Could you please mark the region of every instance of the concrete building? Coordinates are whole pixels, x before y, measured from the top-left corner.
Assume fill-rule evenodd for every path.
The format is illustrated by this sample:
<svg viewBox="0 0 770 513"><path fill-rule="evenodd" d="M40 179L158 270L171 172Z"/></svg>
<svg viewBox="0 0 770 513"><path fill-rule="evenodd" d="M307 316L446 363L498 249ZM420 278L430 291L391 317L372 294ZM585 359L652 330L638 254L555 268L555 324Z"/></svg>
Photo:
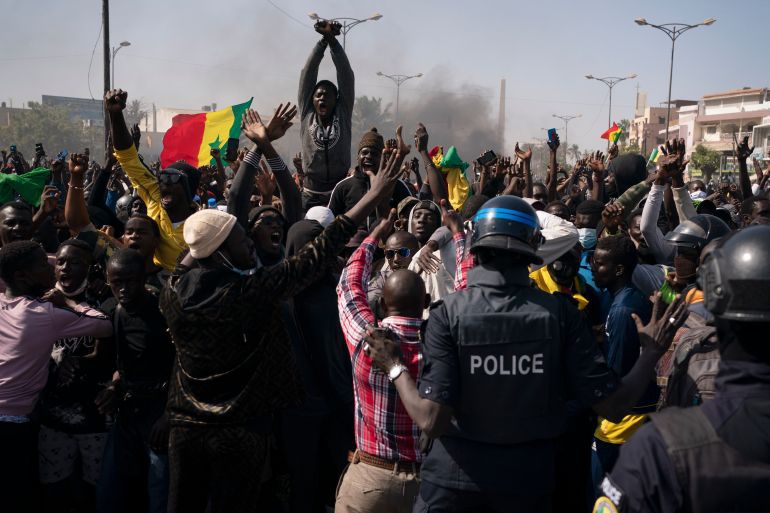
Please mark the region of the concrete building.
<svg viewBox="0 0 770 513"><path fill-rule="evenodd" d="M770 145L770 99L767 88L745 88L704 95L696 106L683 106L678 111L678 123L670 128L670 137L676 136L686 139L688 156L696 146L701 145L718 152L722 155L721 170L732 170L734 166L733 151L734 136L739 140L746 136L752 137L752 144L756 146L755 155L766 159ZM658 133L661 137L665 135L661 129Z"/></svg>
<svg viewBox="0 0 770 513"><path fill-rule="evenodd" d="M42 105L46 106L61 107L67 109L72 120L77 119L82 120L86 127L104 127L104 119L103 100L95 100L80 98L46 95L42 95Z"/></svg>
<svg viewBox="0 0 770 513"><path fill-rule="evenodd" d="M19 117L24 115L25 109L20 108L16 108L12 106L8 106L7 102L0 102L0 127L6 127L11 125L15 120L19 119Z"/></svg>
<svg viewBox="0 0 770 513"><path fill-rule="evenodd" d="M666 106L653 107L646 105L646 93L637 93L637 99L634 119L631 122L629 129L629 144L637 144L642 154L646 156L657 146L665 142L665 134L666 118L668 110ZM678 122L678 113L679 109L698 104L698 101L686 100L671 100L671 116L669 134L673 134L673 128Z"/></svg>

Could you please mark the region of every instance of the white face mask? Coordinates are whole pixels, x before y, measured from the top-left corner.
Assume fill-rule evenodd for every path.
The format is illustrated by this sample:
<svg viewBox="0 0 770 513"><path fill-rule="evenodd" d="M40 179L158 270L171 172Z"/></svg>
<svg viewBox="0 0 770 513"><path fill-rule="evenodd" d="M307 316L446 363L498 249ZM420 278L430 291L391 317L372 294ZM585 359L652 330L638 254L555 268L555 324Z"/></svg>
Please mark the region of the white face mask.
<svg viewBox="0 0 770 513"><path fill-rule="evenodd" d="M697 191L690 192L691 201L692 200L701 200L706 198L707 196L706 192L701 190L697 190Z"/></svg>
<svg viewBox="0 0 770 513"><path fill-rule="evenodd" d="M584 249L592 249L595 247L597 239L596 233L596 229L592 228L578 228L579 240L580 243Z"/></svg>
<svg viewBox="0 0 770 513"><path fill-rule="evenodd" d="M231 271L242 276L252 276L257 272L258 266L248 269L243 270L236 267L219 251L217 252L224 262L225 266Z"/></svg>
<svg viewBox="0 0 770 513"><path fill-rule="evenodd" d="M70 298L75 297L79 295L85 291L88 285L88 277L86 277L80 286L75 290L71 292L65 291L62 285L57 281L54 287L61 292L67 297Z"/></svg>

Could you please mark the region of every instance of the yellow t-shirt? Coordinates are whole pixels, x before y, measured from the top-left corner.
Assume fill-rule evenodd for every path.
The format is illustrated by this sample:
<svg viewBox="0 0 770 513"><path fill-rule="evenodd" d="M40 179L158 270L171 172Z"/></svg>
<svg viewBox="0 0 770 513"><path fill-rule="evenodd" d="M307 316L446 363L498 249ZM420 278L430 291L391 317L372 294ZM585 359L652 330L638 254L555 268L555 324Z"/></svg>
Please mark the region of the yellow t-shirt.
<svg viewBox="0 0 770 513"><path fill-rule="evenodd" d="M154 256L154 263L170 271L174 269L179 254L187 248L183 236L184 220L174 227L167 213L160 202L160 197L158 180L139 158L136 148L132 145L129 149L115 151L116 158L130 180L132 185L147 207L147 215L157 222L161 235L161 240Z"/></svg>

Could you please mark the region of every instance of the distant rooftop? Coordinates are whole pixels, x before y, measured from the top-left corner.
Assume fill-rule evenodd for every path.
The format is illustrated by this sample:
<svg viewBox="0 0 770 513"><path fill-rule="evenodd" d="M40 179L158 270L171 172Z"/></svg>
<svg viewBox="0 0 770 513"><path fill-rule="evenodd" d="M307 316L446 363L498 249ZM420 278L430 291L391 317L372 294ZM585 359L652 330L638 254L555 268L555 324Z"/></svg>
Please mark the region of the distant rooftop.
<svg viewBox="0 0 770 513"><path fill-rule="evenodd" d="M707 94L702 97L705 99L709 99L731 97L745 95L755 94L759 94L767 91L767 88L758 88L745 87L738 89L734 89L723 92Z"/></svg>

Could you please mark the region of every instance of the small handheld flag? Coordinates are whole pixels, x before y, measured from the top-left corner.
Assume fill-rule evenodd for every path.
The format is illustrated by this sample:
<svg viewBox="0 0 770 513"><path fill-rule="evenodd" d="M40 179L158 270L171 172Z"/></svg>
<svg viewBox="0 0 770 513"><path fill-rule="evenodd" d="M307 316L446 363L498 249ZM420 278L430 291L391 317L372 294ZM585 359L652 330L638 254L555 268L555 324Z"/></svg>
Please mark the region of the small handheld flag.
<svg viewBox="0 0 770 513"><path fill-rule="evenodd" d="M658 160L660 156L660 152L658 148L657 147L652 150L648 160L648 164L651 163L656 163Z"/></svg>
<svg viewBox="0 0 770 513"><path fill-rule="evenodd" d="M603 133L600 137L604 139L608 139L612 143L617 143L622 132L622 130L617 124L613 122L613 124L608 130Z"/></svg>

